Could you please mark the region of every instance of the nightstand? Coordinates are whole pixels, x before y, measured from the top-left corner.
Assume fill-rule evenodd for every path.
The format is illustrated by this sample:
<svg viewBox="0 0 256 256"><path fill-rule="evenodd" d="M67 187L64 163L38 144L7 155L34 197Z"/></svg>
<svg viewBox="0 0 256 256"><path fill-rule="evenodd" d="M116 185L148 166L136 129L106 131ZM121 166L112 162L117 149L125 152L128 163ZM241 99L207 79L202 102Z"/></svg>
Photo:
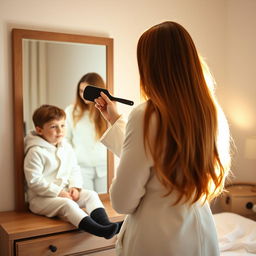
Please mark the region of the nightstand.
<svg viewBox="0 0 256 256"><path fill-rule="evenodd" d="M250 218L254 220L256 220L256 185L252 184L233 184L226 187L227 193L226 191L221 199L221 204L222 208L224 211L236 213L245 217Z"/></svg>

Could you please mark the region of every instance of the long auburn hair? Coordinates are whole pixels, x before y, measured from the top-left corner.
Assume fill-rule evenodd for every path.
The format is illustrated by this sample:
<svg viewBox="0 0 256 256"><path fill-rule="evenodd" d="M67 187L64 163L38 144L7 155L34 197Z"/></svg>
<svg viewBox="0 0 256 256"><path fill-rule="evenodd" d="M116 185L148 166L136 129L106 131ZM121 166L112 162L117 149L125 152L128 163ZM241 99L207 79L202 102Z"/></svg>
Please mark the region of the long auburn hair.
<svg viewBox="0 0 256 256"><path fill-rule="evenodd" d="M96 135L96 139L98 139L102 136L105 131L107 127L107 123L100 113L94 106L94 104L87 104L81 99L79 89L80 91L80 84L84 82L85 83L102 88L106 88L105 84L102 78L99 74L92 72L86 74L82 76L77 85L76 98L72 114L74 122L74 125L76 125L78 121L83 117L84 112L89 111L89 116L90 118L93 122L95 127Z"/></svg>
<svg viewBox="0 0 256 256"><path fill-rule="evenodd" d="M180 203L180 201L193 203L199 200L210 200L220 193L224 186L224 182L230 167L230 158L226 163L220 155L217 147L219 130L218 115L219 106L207 84L204 75L201 62L194 44L188 32L179 24L167 21L152 27L141 35L137 48L137 57L140 76L141 89L147 101L144 119L144 146L148 147L152 156L157 177L167 190L166 196L177 190L177 199L174 204ZM150 140L150 118L154 115L157 121L155 138ZM229 139L228 137L225 150L229 159ZM225 133L229 137L229 130Z"/></svg>

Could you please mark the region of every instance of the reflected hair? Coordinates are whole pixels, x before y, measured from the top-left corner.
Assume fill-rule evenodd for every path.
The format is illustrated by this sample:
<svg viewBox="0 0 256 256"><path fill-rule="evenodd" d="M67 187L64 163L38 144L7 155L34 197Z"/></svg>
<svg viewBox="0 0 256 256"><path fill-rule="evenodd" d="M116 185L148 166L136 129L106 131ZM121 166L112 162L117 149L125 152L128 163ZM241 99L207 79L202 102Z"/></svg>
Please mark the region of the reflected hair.
<svg viewBox="0 0 256 256"><path fill-rule="evenodd" d="M38 127L43 128L44 124L54 120L58 120L65 119L66 117L64 110L56 106L44 104L35 110L32 117L33 121L35 127Z"/></svg>
<svg viewBox="0 0 256 256"><path fill-rule="evenodd" d="M137 57L140 76L140 84L141 90L147 101L144 119L144 147L148 148L153 159L155 172L160 181L165 187L167 191L165 197L174 191L177 192L177 199L174 204L181 202L193 203L200 200L207 201L212 199L223 190L225 179L230 168L229 153L229 133L228 126L226 126L226 144L222 151L225 151L228 161L221 157L217 147L218 141L218 132L223 133L219 130L218 117L219 107L211 89L207 85L198 53L190 35L182 26L175 22L167 21L152 27L141 35L137 47ZM153 116L157 120L156 132L152 139L150 135L150 123Z"/></svg>
<svg viewBox="0 0 256 256"><path fill-rule="evenodd" d="M86 111L89 111L89 116L93 123L94 123L96 134L96 139L99 139L103 134L107 128L107 123L98 110L98 109L95 108L94 104L87 104L81 99L79 91L80 91L80 84L83 83L87 83L87 84L102 88L106 88L104 81L100 75L96 73L92 72L86 74L82 76L77 85L76 98L72 115L74 121L74 125L78 124L77 123L82 117Z"/></svg>

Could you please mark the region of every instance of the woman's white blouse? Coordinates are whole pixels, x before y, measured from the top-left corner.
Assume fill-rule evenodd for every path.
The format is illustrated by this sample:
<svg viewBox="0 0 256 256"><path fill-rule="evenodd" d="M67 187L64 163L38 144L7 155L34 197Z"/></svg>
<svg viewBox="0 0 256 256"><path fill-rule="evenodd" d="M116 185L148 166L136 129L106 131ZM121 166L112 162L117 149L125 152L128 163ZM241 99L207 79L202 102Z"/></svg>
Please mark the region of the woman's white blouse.
<svg viewBox="0 0 256 256"><path fill-rule="evenodd" d="M186 203L182 204L173 205L177 197L176 192L172 192L169 196L164 196L167 192L156 176L154 171L152 158L144 146L143 126L146 103L142 103L131 112L125 131L124 130L124 123L122 119L117 120L115 124L103 135L102 142L111 150L118 155L120 155L120 162L118 167L110 189L110 199L113 207L117 212L128 215L118 237L116 248L117 255L127 256L218 256L219 252L217 236L214 221L208 203L203 204L200 202L190 205ZM156 121L154 115L150 122L150 139L153 140L156 132Z"/></svg>
<svg viewBox="0 0 256 256"><path fill-rule="evenodd" d="M98 140L96 138L95 128L93 123L90 119L88 110L86 111L82 117L75 126L72 116L73 109L73 105L69 105L65 110L66 114L67 130L66 138L70 144L71 144L75 151L79 165L82 167L87 167L106 166L107 158L107 151L105 146Z"/></svg>

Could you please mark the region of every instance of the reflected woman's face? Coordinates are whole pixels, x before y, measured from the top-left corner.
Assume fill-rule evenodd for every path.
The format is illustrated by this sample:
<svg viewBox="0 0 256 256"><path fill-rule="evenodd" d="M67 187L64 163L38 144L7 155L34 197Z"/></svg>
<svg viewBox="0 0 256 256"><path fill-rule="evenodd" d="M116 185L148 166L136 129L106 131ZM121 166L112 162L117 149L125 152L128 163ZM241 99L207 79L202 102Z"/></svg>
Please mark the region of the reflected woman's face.
<svg viewBox="0 0 256 256"><path fill-rule="evenodd" d="M90 104L93 103L93 102L86 100L83 98L83 94L85 87L89 84L85 82L81 82L83 83L80 83L79 88L79 93L80 97L86 104Z"/></svg>

